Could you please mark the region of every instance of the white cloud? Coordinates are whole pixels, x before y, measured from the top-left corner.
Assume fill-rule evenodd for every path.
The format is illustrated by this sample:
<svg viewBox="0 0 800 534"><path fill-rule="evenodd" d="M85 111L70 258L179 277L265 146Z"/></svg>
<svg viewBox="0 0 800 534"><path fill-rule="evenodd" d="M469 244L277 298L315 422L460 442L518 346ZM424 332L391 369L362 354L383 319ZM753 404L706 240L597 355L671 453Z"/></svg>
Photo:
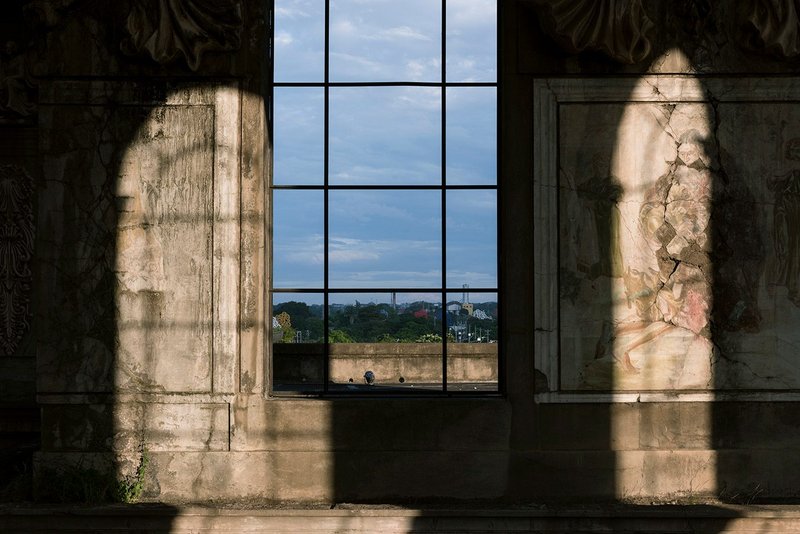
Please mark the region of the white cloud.
<svg viewBox="0 0 800 534"><path fill-rule="evenodd" d="M286 18L292 19L297 18L306 18L310 17L312 12L319 12L320 10L318 5L315 9L316 0L276 0L275 13L275 19Z"/></svg>
<svg viewBox="0 0 800 534"><path fill-rule="evenodd" d="M376 34L364 37L370 39L393 41L398 40L408 40L431 41L432 39L428 36L407 26L399 26L382 30Z"/></svg>
<svg viewBox="0 0 800 534"><path fill-rule="evenodd" d="M334 218L342 217L350 221L368 222L373 223L380 221L415 221L417 217L408 210L395 205L385 203L380 201L378 196L363 192L338 192L336 198L332 199L331 205Z"/></svg>
<svg viewBox="0 0 800 534"><path fill-rule="evenodd" d="M348 263L360 261L372 261L379 260L380 256L378 253L374 252L359 250L338 250L333 248L329 254L330 260L339 263Z"/></svg>
<svg viewBox="0 0 800 534"><path fill-rule="evenodd" d="M447 5L448 14L447 21L449 30L451 26L486 26L493 29L495 25L495 21L497 13L497 4L495 0L448 0Z"/></svg>
<svg viewBox="0 0 800 534"><path fill-rule="evenodd" d="M440 89L435 87L404 87L400 89L399 94L396 98L398 102L406 104L403 109L410 111L421 110L427 112L435 111L440 112L442 99ZM438 68L439 64L438 59L427 59L427 63L435 62Z"/></svg>
<svg viewBox="0 0 800 534"><path fill-rule="evenodd" d="M294 40L291 34L288 32L282 31L284 32L278 32L275 36L274 41L277 46L287 46L291 45Z"/></svg>
<svg viewBox="0 0 800 534"><path fill-rule="evenodd" d="M440 243L436 241L399 239L388 240L372 239L362 239L332 235L329 239L329 256L332 263L338 264L362 261L379 261L384 260L388 262L399 254L405 257L412 256L416 257L420 255L437 254L441 251ZM375 271L387 273L392 271Z"/></svg>
<svg viewBox="0 0 800 534"><path fill-rule="evenodd" d="M465 270L461 271L455 271L448 269L447 278L449 285L459 286L465 283L470 285L472 287L483 287L487 288L496 287L497 283L497 279L492 273L475 271L469 271Z"/></svg>
<svg viewBox="0 0 800 534"><path fill-rule="evenodd" d="M357 25L353 23L350 19L340 18L331 24L330 31L331 29L331 37L357 36L359 34Z"/></svg>
<svg viewBox="0 0 800 534"><path fill-rule="evenodd" d="M336 273L332 279L332 287L374 287L378 286L389 287L417 287L422 286L435 287L441 285L441 272L437 270L419 271L385 270L375 271L364 271Z"/></svg>
<svg viewBox="0 0 800 534"><path fill-rule="evenodd" d="M385 67L380 62L374 61L362 56L340 52L330 52L331 60L336 59L345 64L347 69L351 68L362 73L362 76L366 76L367 73L372 74L381 72Z"/></svg>
<svg viewBox="0 0 800 534"><path fill-rule="evenodd" d="M493 191L451 191L448 195L448 211L459 218L463 218L467 214L479 214L483 216L494 214L497 208L497 194ZM450 216L447 221L450 225Z"/></svg>
<svg viewBox="0 0 800 534"><path fill-rule="evenodd" d="M290 241L284 241L275 245L274 254L276 261L306 265L321 265L324 261L324 256L323 237L320 235L313 235L299 239L294 239Z"/></svg>

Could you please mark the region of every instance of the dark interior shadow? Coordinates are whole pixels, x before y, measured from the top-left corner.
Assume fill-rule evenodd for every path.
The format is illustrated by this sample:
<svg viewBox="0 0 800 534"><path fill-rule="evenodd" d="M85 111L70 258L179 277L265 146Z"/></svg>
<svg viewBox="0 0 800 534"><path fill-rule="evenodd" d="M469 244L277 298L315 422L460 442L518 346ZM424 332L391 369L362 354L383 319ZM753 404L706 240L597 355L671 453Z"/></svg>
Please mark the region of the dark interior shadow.
<svg viewBox="0 0 800 534"><path fill-rule="evenodd" d="M35 350L31 330L31 288L33 277L32 259L34 242L33 235L35 204L34 187L40 176L36 166L38 154L36 119L30 100L35 94L25 78L24 66L19 59L19 43L27 43L22 17L21 2L10 2L0 23L3 47L0 51L0 170L0 223L3 229L3 250L0 254L0 303L2 322L0 336L0 500L23 500L30 497L33 454L39 447L39 413L35 398Z"/></svg>
<svg viewBox="0 0 800 534"><path fill-rule="evenodd" d="M118 339L117 264L120 213L126 211L126 199L117 194L124 155L143 135L141 127L169 96L170 82L140 75L107 84L134 94L140 105L128 105L112 90L93 101L70 100L52 89L65 80L39 79L29 70L34 60L47 50L47 33L63 30L37 18L39 6L25 0L16 0L3 6L2 31L8 42L3 56L2 103L3 120L0 165L23 167L31 181L30 208L34 225L30 288L30 328L19 345L19 360L31 368L7 370L3 365L0 401L2 413L0 498L61 506L61 514L72 506L141 499L141 486L148 481L137 479L137 467L117 465L114 452L123 448L126 430L117 428L115 366L118 362ZM118 6L97 7L80 1L66 17L98 20L110 28L120 24ZM178 509L167 505L149 509L148 529L168 532ZM24 420L16 423L26 431L8 437L8 414ZM15 184L3 180L4 208ZM88 395L85 404L70 404L69 395ZM70 59L75 50L58 50L54 56ZM11 476L25 476L18 487L10 488ZM36 468L33 452L49 457ZM14 521L5 517L5 524L15 532ZM26 377L23 390L19 385L19 376ZM17 407L6 401L13 397ZM68 528L69 520L58 526Z"/></svg>
<svg viewBox="0 0 800 534"><path fill-rule="evenodd" d="M797 402L784 399L772 400L770 394L791 395L796 389L791 374L780 371L782 365L790 365L795 355L792 338L797 329L795 310L798 306L798 208L800 201L797 173L797 129L782 116L793 112L786 108L797 103L768 103L719 104L714 108L718 115L719 179L715 184L713 220L714 228L714 338L715 346L714 386L722 400L713 404L712 431L719 499L734 504L774 503L796 503L800 493L797 488L795 450L800 422ZM753 130L768 128L770 136L746 135L737 125L749 121ZM763 174L753 168L769 169ZM733 106L742 106L738 115Z"/></svg>
<svg viewBox="0 0 800 534"><path fill-rule="evenodd" d="M121 219L131 208L132 199L118 193L127 151L153 132L143 132L143 126L167 99L170 84L164 81L124 80L116 83L120 92L140 90L137 104L123 101L113 89L96 103L40 100L38 128L42 146L41 165L47 169L38 188L37 257L39 264L36 289L38 308L35 321L38 346L39 392L43 404L42 453L46 458L36 473L34 495L36 503L83 507L84 513L93 514L93 528L102 528L102 521L118 522L124 519L104 519L109 510L98 508L93 512L85 506L107 502L134 502L147 497L143 489L156 480L147 468L148 454L144 441L133 443L149 424L145 408L132 428L121 428L118 423L134 414L120 414L118 375L120 338L131 325L120 321L118 263L121 228L132 222ZM131 509L111 513L135 516L147 509L146 520L136 520L154 531L169 532L178 508L166 505L152 506L131 505ZM149 329L154 323L146 319L133 326L137 328L152 371L156 354ZM62 396L83 392L90 394L88 404L73 404L57 400ZM146 216L136 223L144 229L159 222ZM121 450L136 458L116 461ZM65 161L62 174L53 165L54 161ZM160 436L151 433L147 439L158 441Z"/></svg>

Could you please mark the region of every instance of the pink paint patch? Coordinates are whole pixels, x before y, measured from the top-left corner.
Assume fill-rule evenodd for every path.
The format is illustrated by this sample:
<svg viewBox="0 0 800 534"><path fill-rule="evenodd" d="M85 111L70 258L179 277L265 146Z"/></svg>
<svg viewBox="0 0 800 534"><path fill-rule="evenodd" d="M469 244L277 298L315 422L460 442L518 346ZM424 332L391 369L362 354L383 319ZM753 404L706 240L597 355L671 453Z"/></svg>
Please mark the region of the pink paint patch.
<svg viewBox="0 0 800 534"><path fill-rule="evenodd" d="M683 307L680 314L685 327L698 334L708 323L708 316L709 304L702 294L690 288L687 292Z"/></svg>

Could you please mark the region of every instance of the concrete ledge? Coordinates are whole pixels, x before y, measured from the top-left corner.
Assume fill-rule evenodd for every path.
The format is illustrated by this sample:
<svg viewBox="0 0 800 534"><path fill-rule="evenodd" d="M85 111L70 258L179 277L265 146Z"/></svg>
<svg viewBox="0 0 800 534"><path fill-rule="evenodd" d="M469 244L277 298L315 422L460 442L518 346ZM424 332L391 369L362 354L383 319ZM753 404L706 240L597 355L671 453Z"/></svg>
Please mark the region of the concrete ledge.
<svg viewBox="0 0 800 534"><path fill-rule="evenodd" d="M399 383L400 378L409 383L440 383L442 379L442 346L437 343L332 343L330 347L330 379L338 383L361 382L366 369L375 372L376 383L383 385ZM277 380L290 384L316 384L322 381L324 362L324 345L316 343L275 343L273 347L273 369ZM498 382L498 345L494 343L449 343L448 348L448 380L453 383L464 382Z"/></svg>
<svg viewBox="0 0 800 534"><path fill-rule="evenodd" d="M569 533L599 532L682 533L706 533L725 534L777 532L785 533L800 532L800 505L759 506L704 505L684 506L628 506L624 505L555 507L518 507L506 509L472 509L468 505L438 509L408 509L393 507L343 505L333 509L318 507L236 509L190 506L143 505L90 507L36 507L0 505L0 531L5 533L70 532L168 532L177 534L215 532L330 533L455 533L484 532Z"/></svg>

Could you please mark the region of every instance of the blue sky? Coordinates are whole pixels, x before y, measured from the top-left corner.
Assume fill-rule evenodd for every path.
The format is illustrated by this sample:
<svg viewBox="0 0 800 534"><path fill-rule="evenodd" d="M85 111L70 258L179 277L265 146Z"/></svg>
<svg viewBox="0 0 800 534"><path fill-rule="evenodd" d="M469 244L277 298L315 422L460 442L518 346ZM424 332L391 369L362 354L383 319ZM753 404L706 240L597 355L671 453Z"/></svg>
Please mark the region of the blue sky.
<svg viewBox="0 0 800 534"><path fill-rule="evenodd" d="M329 179L330 185L439 185L442 177L442 91L438 87L334 87L330 88ZM442 285L441 191L330 190L329 280L331 288L436 287ZM408 81L439 82L441 78L441 3L423 0L331 0L330 81ZM496 89L492 87L447 87L446 183L462 185L494 185L496 181ZM274 105L274 185L321 185L323 181L324 91L319 87L276 87ZM274 190L273 272L275 287L322 287L324 226L321 191ZM449 190L447 194L447 286L458 287L467 282L473 287L496 287L496 193L492 190ZM449 0L447 12L447 82L496 81L496 6L493 0ZM323 0L276 0L275 55L275 82L323 82L324 6Z"/></svg>
<svg viewBox="0 0 800 534"><path fill-rule="evenodd" d="M433 0L331 0L330 71L331 81L441 81L441 4ZM282 82L321 82L324 76L324 0L275 0L275 80ZM496 0L448 0L446 17L447 29L447 60L448 82L481 81L496 82Z"/></svg>

